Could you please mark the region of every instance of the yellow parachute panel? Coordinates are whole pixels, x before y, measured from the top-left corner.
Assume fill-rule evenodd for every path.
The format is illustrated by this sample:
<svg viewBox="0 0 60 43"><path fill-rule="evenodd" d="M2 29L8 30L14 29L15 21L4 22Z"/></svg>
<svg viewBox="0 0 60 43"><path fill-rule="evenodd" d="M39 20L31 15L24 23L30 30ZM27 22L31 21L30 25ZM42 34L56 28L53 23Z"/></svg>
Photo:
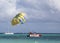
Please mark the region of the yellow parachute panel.
<svg viewBox="0 0 60 43"><path fill-rule="evenodd" d="M18 19L14 18L13 17L11 24L12 22L12 26L13 25L19 24L20 21Z"/></svg>

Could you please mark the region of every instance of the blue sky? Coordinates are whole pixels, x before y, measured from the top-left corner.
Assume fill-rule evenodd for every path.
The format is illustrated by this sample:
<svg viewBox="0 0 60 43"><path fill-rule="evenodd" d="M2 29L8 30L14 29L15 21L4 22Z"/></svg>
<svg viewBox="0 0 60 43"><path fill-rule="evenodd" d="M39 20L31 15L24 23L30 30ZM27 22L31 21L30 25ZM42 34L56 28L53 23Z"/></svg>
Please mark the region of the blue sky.
<svg viewBox="0 0 60 43"><path fill-rule="evenodd" d="M60 0L0 0L0 32L9 32L7 31L16 33L18 32L19 34L20 32L24 33L29 32L33 32L46 33L60 33ZM11 20L18 12L22 12L26 13L26 17L25 17L26 19L26 23L22 24L17 24L19 25L13 26L11 24Z"/></svg>

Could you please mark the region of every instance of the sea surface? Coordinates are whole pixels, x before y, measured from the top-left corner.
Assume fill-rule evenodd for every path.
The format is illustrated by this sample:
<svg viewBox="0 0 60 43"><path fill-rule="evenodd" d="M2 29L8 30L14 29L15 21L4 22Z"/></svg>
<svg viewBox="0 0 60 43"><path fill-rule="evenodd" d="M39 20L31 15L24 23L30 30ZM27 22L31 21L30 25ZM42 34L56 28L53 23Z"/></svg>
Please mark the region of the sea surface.
<svg viewBox="0 0 60 43"><path fill-rule="evenodd" d="M30 34L24 33L17 33L12 35L4 34L0 34L0 43L60 43L60 33L39 33L42 34L42 36L38 38L32 37L28 37L26 36Z"/></svg>

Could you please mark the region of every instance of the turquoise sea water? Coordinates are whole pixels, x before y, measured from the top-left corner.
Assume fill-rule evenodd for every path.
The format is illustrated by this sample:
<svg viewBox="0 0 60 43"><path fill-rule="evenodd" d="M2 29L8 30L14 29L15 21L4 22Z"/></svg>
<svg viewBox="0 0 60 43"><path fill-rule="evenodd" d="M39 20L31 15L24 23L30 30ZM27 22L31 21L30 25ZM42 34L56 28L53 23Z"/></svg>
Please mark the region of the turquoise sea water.
<svg viewBox="0 0 60 43"><path fill-rule="evenodd" d="M42 33L42 37L38 38L32 38L34 37L31 38L26 36L29 34L23 34L19 33L21 34L8 35L4 34L0 34L0 43L60 43L60 33Z"/></svg>

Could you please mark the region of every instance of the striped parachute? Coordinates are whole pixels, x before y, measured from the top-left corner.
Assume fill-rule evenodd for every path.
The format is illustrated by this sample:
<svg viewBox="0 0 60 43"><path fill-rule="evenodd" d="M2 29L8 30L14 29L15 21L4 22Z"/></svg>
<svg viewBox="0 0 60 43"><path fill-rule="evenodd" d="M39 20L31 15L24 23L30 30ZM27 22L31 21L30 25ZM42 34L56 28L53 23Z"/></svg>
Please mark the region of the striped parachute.
<svg viewBox="0 0 60 43"><path fill-rule="evenodd" d="M11 23L12 25L16 25L20 23L21 24L22 24L26 21L25 18L25 13L19 13L12 19Z"/></svg>

